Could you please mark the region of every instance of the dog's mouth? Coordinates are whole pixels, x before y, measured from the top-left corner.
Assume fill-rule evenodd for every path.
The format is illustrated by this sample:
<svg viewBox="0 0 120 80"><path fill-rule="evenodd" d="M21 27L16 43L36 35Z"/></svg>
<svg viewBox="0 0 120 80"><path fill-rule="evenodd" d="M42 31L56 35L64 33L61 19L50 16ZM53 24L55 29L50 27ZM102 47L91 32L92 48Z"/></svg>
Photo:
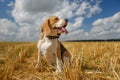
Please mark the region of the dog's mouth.
<svg viewBox="0 0 120 80"><path fill-rule="evenodd" d="M55 30L59 32L62 32L66 34L68 34L68 32L66 28L65 29L66 26L67 25L60 27L54 27L54 31Z"/></svg>

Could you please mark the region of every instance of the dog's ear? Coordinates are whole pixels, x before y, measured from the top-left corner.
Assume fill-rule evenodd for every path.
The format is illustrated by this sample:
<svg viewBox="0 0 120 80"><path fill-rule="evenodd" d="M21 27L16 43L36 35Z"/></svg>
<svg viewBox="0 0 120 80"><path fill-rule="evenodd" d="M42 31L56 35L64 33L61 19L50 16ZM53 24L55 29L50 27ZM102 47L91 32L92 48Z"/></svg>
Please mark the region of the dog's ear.
<svg viewBox="0 0 120 80"><path fill-rule="evenodd" d="M48 20L46 20L41 28L41 32L42 32L44 36L49 36L51 32L50 22L49 18Z"/></svg>

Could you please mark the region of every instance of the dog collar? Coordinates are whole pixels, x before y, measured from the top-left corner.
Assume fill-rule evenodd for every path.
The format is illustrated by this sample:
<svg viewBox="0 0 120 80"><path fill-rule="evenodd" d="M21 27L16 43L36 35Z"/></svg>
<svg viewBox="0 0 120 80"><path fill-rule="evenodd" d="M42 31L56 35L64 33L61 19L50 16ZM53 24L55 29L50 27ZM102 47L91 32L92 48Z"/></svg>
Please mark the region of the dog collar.
<svg viewBox="0 0 120 80"><path fill-rule="evenodd" d="M45 36L50 39L55 39L60 37L60 36L59 32L56 36Z"/></svg>
<svg viewBox="0 0 120 80"><path fill-rule="evenodd" d="M54 39L59 38L59 36L45 36L50 39Z"/></svg>

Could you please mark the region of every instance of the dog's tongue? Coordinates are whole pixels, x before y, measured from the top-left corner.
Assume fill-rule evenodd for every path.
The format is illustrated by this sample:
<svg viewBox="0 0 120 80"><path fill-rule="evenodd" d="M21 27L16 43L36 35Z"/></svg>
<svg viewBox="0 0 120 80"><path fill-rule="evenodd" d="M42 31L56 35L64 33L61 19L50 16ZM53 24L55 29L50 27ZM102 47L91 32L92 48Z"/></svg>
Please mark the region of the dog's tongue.
<svg viewBox="0 0 120 80"><path fill-rule="evenodd" d="M62 31L66 33L67 35L68 33L67 28L66 30L63 26L62 28Z"/></svg>

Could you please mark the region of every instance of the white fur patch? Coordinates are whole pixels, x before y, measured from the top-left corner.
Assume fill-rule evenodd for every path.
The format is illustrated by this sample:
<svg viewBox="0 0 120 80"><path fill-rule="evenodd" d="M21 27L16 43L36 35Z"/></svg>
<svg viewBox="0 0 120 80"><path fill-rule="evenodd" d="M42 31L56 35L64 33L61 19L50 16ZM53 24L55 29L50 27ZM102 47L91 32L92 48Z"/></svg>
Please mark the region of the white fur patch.
<svg viewBox="0 0 120 80"><path fill-rule="evenodd" d="M57 43L57 39L49 39L46 37L42 38L44 39L39 40L38 45L38 51L42 52L42 53L51 64L56 64L56 54L55 54L58 46ZM40 54L40 53L39 52L39 54Z"/></svg>
<svg viewBox="0 0 120 80"><path fill-rule="evenodd" d="M59 60L57 57L56 61L57 65L57 70L58 68L57 72L61 72L63 67L62 68L63 64L62 66L62 60Z"/></svg>
<svg viewBox="0 0 120 80"><path fill-rule="evenodd" d="M59 22L56 23L55 27L63 27L66 23L64 19L60 19Z"/></svg>

